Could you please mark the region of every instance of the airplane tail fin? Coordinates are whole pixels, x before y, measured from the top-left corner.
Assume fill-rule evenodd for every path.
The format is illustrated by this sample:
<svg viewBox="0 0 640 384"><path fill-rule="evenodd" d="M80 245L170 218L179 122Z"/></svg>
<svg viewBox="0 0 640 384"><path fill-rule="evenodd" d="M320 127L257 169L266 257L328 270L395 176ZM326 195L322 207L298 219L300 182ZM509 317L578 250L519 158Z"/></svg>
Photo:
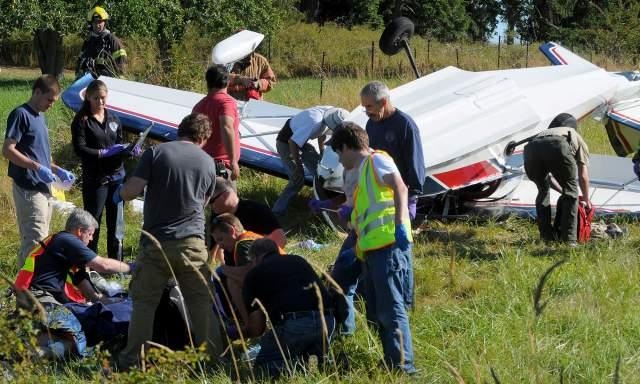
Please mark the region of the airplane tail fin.
<svg viewBox="0 0 640 384"><path fill-rule="evenodd" d="M554 42L550 42L548 43L542 44L539 48L542 53L548 58L553 65L575 65L584 66L595 67L595 65L567 49Z"/></svg>

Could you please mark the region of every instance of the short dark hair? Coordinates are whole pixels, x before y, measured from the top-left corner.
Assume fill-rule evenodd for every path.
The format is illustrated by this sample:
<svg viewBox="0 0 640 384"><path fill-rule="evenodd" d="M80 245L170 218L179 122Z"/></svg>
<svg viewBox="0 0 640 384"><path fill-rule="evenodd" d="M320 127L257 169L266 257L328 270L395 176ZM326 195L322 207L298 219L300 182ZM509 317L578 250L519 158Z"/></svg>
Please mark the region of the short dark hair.
<svg viewBox="0 0 640 384"><path fill-rule="evenodd" d="M212 234L215 231L220 231L226 233L230 233L230 228L233 227L237 232L241 233L245 231L239 219L234 215L230 213L225 213L215 216L211 220L211 225L210 229Z"/></svg>
<svg viewBox="0 0 640 384"><path fill-rule="evenodd" d="M576 118L572 115L567 113L562 113L558 115L552 120L552 121L549 126L549 128L563 127L568 127L572 128L577 129L577 122Z"/></svg>
<svg viewBox="0 0 640 384"><path fill-rule="evenodd" d="M279 254L280 252L278 245L270 238L263 237L254 241L251 245L248 251L249 257L253 260L259 261L265 256L271 254Z"/></svg>
<svg viewBox="0 0 640 384"><path fill-rule="evenodd" d="M335 151L338 150L342 150L344 144L348 149L357 150L367 149L369 146L369 141L368 136L365 130L355 123L351 122L343 122L342 126L335 130L330 141L331 148Z"/></svg>
<svg viewBox="0 0 640 384"><path fill-rule="evenodd" d="M178 127L177 135L182 138L186 138L195 142L202 140L205 141L211 136L211 124L209 119L206 115L198 113L191 113L183 118Z"/></svg>
<svg viewBox="0 0 640 384"><path fill-rule="evenodd" d="M53 91L54 94L57 95L60 93L60 86L58 81L56 77L52 75L45 74L36 79L32 87L32 95L36 90L40 90L41 93L45 94Z"/></svg>
<svg viewBox="0 0 640 384"><path fill-rule="evenodd" d="M217 88L221 89L226 88L229 80L229 73L224 65L213 65L208 68L206 72L205 77L207 84L208 89Z"/></svg>

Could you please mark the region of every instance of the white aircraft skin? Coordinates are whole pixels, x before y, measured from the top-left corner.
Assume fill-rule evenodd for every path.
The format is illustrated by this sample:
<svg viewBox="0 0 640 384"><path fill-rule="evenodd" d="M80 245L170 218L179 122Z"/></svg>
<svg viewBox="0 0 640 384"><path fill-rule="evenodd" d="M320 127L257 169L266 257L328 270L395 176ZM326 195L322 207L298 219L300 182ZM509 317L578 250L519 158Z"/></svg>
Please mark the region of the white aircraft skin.
<svg viewBox="0 0 640 384"><path fill-rule="evenodd" d="M412 116L420 130L427 173L424 195L437 195L509 176L504 167L507 161L513 169L522 165L504 158L504 148L509 141L527 138L543 130L557 114L567 112L581 119L598 107L640 98L640 84L631 76L607 72L554 43L550 43L541 48L555 65L547 67L474 72L448 67L391 90L392 104ZM100 77L109 87L108 109L119 115L126 128L139 133L153 122L150 136L162 140L175 140L177 126L182 119L204 95L125 80ZM285 178L284 168L275 150L275 136L287 119L300 110L262 101L238 102L241 121L241 164ZM334 152L327 146L318 172L324 182L323 188L340 191L342 183L342 169ZM86 87L92 78L84 76L63 93L63 100L71 109L78 110ZM614 192L632 177L630 160L621 159L630 165L617 168L617 181L603 180L600 186ZM609 200L620 206L628 207L639 206L629 211L640 212L640 193L626 191ZM365 127L367 117L359 106L347 118ZM260 37L246 34L241 42L248 52L252 52ZM238 59L242 54L241 50L226 56L214 48L214 59L220 61ZM614 107L605 107L607 115L613 119ZM618 127L628 127L633 125L617 120ZM519 203L532 206L531 196ZM512 188L511 201L517 196L518 188ZM605 198L594 202L595 207L604 202ZM312 182L311 174L307 172L307 181ZM636 141L627 145L636 148Z"/></svg>

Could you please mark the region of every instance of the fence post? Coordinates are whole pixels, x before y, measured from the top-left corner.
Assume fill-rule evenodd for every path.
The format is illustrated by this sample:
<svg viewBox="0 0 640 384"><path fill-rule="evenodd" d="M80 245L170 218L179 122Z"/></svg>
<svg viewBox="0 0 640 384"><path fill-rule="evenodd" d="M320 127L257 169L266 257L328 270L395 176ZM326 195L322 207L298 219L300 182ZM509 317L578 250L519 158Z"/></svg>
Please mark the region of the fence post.
<svg viewBox="0 0 640 384"><path fill-rule="evenodd" d="M321 67L321 71L320 94L320 99L322 99L323 93L323 85L325 74L325 69L324 71L325 63L325 56L326 52L324 51L323 50L322 56Z"/></svg>
<svg viewBox="0 0 640 384"><path fill-rule="evenodd" d="M456 65L459 69L460 68L459 61L459 51L457 46L455 50L456 56Z"/></svg>
<svg viewBox="0 0 640 384"><path fill-rule="evenodd" d="M269 36L268 43L268 61L271 62L271 36Z"/></svg>
<svg viewBox="0 0 640 384"><path fill-rule="evenodd" d="M500 59L501 41L501 36L499 36L498 45L498 49L497 68L500 69Z"/></svg>
<svg viewBox="0 0 640 384"><path fill-rule="evenodd" d="M373 78L374 76L374 60L375 44L373 40L371 43L371 70L370 77Z"/></svg>
<svg viewBox="0 0 640 384"><path fill-rule="evenodd" d="M525 64L525 68L528 68L529 49L530 42L528 40L526 43L526 51Z"/></svg>
<svg viewBox="0 0 640 384"><path fill-rule="evenodd" d="M427 42L427 65L430 65L430 45L431 41L430 38Z"/></svg>

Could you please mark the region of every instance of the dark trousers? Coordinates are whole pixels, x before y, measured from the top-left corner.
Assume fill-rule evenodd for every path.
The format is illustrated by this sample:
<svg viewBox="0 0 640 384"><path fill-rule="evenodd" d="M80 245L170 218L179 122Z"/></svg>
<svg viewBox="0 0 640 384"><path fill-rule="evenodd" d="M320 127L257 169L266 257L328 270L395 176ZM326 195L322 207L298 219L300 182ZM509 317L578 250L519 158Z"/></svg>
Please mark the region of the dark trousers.
<svg viewBox="0 0 640 384"><path fill-rule="evenodd" d="M112 181L104 183L95 180L85 179L82 190L84 209L93 215L100 225L103 213L106 209L107 241L107 253L109 258L122 260L122 242L124 235L123 202L117 204L113 203L112 197L116 189L122 182L122 180ZM100 232L100 226L95 231L93 239L88 246L95 252L97 251Z"/></svg>
<svg viewBox="0 0 640 384"><path fill-rule="evenodd" d="M528 178L536 184L538 191L536 202L537 223L542 240L552 240L556 239L564 241L573 242L577 240L577 227L578 199L579 195L577 179L577 165L574 157L571 153L571 148L566 137L562 136L546 136L533 140L524 147L524 160L525 170ZM560 215L556 221L559 225L559 231L555 232L552 225L550 199L550 182L549 175L553 176L563 190L557 204L557 214Z"/></svg>

